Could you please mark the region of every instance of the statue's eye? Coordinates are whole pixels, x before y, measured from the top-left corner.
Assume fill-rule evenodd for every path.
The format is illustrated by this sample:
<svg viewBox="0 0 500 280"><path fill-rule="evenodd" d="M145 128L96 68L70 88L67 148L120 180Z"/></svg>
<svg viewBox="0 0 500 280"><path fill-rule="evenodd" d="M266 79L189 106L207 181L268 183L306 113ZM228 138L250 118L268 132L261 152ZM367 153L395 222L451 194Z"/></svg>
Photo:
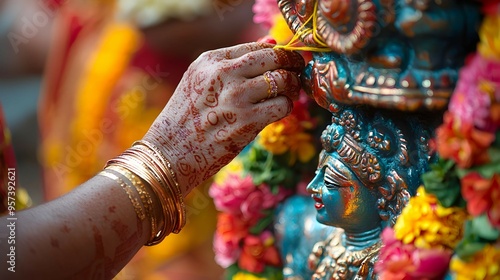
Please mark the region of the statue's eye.
<svg viewBox="0 0 500 280"><path fill-rule="evenodd" d="M328 188L339 188L346 187L351 185L351 183L347 177L336 169L326 165L325 170L325 174L324 178L325 186Z"/></svg>
<svg viewBox="0 0 500 280"><path fill-rule="evenodd" d="M327 167L325 169L324 182L326 187L329 188L338 188L342 187L341 181L342 182L343 181L341 177L339 177L340 174L334 169Z"/></svg>

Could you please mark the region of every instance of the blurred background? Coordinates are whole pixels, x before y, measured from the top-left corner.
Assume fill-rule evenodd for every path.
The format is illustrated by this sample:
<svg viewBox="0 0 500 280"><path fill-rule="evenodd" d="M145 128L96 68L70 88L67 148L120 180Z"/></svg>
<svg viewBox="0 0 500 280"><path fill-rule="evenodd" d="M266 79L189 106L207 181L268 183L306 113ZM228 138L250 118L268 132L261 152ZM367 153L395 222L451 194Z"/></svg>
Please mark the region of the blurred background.
<svg viewBox="0 0 500 280"><path fill-rule="evenodd" d="M10 130L14 149L18 165L17 168L19 184L27 189L34 205L38 205L43 201L42 176L40 167L37 156L39 141L39 133L37 119L37 107L39 98L41 83L41 75L30 75L30 76L8 79L4 78L0 79L0 103L2 104L6 120Z"/></svg>

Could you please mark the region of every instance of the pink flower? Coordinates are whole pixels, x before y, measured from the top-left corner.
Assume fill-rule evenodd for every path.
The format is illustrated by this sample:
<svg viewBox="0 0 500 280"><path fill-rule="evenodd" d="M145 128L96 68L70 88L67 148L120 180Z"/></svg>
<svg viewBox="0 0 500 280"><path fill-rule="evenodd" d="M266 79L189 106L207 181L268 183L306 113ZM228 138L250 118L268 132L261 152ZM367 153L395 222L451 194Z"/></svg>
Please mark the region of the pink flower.
<svg viewBox="0 0 500 280"><path fill-rule="evenodd" d="M417 248L412 244L405 244L395 238L394 231L392 228L385 228L382 234L382 239L383 245L381 249L378 262L375 265L375 270L381 279L387 280L396 279L402 280L425 279L442 279L448 269L449 262L452 254L452 250L436 249L421 249Z"/></svg>
<svg viewBox="0 0 500 280"><path fill-rule="evenodd" d="M216 232L214 239L213 245L215 256L215 260L221 267L226 268L237 262L241 250L238 243L233 239L229 239L225 240L221 235Z"/></svg>
<svg viewBox="0 0 500 280"><path fill-rule="evenodd" d="M254 15L253 19L254 23L258 24L262 24L265 28L270 29L274 24L274 20L276 15L280 13L276 0L256 0L252 8Z"/></svg>
<svg viewBox="0 0 500 280"><path fill-rule="evenodd" d="M281 261L279 253L277 249L274 245L274 239L269 231L265 231L258 236L249 235L244 239L243 250L240 256L238 263L239 267L253 273L260 273L264 271L266 265L277 266L281 265Z"/></svg>
<svg viewBox="0 0 500 280"><path fill-rule="evenodd" d="M241 211L243 218L247 221L255 221L263 216L263 210L272 208L277 205L280 201L284 199L284 190L281 188L277 195L273 194L270 190L268 186L263 184L261 185L248 195L246 199L242 202L241 207Z"/></svg>
<svg viewBox="0 0 500 280"><path fill-rule="evenodd" d="M240 205L247 199L250 194L256 190L256 187L253 183L252 177L250 176L243 178L237 174L231 172L225 180L223 184L212 184L209 190L209 195L214 199L214 203L216 207L219 211L225 212L237 215L241 213Z"/></svg>
<svg viewBox="0 0 500 280"><path fill-rule="evenodd" d="M452 251L447 249L418 249L413 252L412 259L415 264L417 268L411 275L414 279L443 279L448 270L449 265L452 255Z"/></svg>
<svg viewBox="0 0 500 280"><path fill-rule="evenodd" d="M463 122L472 123L479 129L489 131L494 131L497 127L491 118L490 113L491 104L500 101L500 62L492 61L484 59L480 54L476 54L471 59L467 65L460 70L460 78L450 102L449 111Z"/></svg>
<svg viewBox="0 0 500 280"><path fill-rule="evenodd" d="M227 267L236 262L242 250L240 249L242 241L248 234L249 224L244 221L243 220L240 215L234 215L227 213L219 213L218 216L216 230L214 237L213 247L215 255L215 259L218 264L223 267Z"/></svg>
<svg viewBox="0 0 500 280"><path fill-rule="evenodd" d="M379 259L375 266L375 270L381 279L411 279L404 275L406 275L415 270L415 266L412 262L411 257L414 247L403 243L395 238L394 230L391 228L385 228L381 236L383 245L380 251Z"/></svg>

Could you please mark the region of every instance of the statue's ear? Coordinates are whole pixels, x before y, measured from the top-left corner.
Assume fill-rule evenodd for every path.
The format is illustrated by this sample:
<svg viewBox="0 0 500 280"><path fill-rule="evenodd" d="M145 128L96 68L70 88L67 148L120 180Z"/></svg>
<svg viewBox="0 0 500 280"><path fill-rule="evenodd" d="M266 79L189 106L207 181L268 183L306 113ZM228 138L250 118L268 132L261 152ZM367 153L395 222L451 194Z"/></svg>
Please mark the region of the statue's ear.
<svg viewBox="0 0 500 280"><path fill-rule="evenodd" d="M377 201L381 219L387 223L383 226L393 226L395 223L397 218L401 213L402 209L407 205L411 196L404 178L403 178L394 170L390 170L386 178L386 183L379 187L378 190L381 196Z"/></svg>

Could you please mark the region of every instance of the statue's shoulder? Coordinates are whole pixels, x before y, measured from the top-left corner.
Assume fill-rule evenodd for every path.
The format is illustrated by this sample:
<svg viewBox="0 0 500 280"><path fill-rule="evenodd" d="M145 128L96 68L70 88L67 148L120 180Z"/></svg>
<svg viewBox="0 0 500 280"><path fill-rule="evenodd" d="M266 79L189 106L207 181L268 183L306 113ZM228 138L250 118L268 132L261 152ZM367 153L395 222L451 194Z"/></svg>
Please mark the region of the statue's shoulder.
<svg viewBox="0 0 500 280"><path fill-rule="evenodd" d="M316 212L313 200L308 196L300 195L296 195L287 199L277 208L274 226L277 238L277 241L284 264L284 275L286 279L310 279L313 272L309 270L306 264L314 246L318 242L325 240L336 228L320 224L316 219Z"/></svg>

